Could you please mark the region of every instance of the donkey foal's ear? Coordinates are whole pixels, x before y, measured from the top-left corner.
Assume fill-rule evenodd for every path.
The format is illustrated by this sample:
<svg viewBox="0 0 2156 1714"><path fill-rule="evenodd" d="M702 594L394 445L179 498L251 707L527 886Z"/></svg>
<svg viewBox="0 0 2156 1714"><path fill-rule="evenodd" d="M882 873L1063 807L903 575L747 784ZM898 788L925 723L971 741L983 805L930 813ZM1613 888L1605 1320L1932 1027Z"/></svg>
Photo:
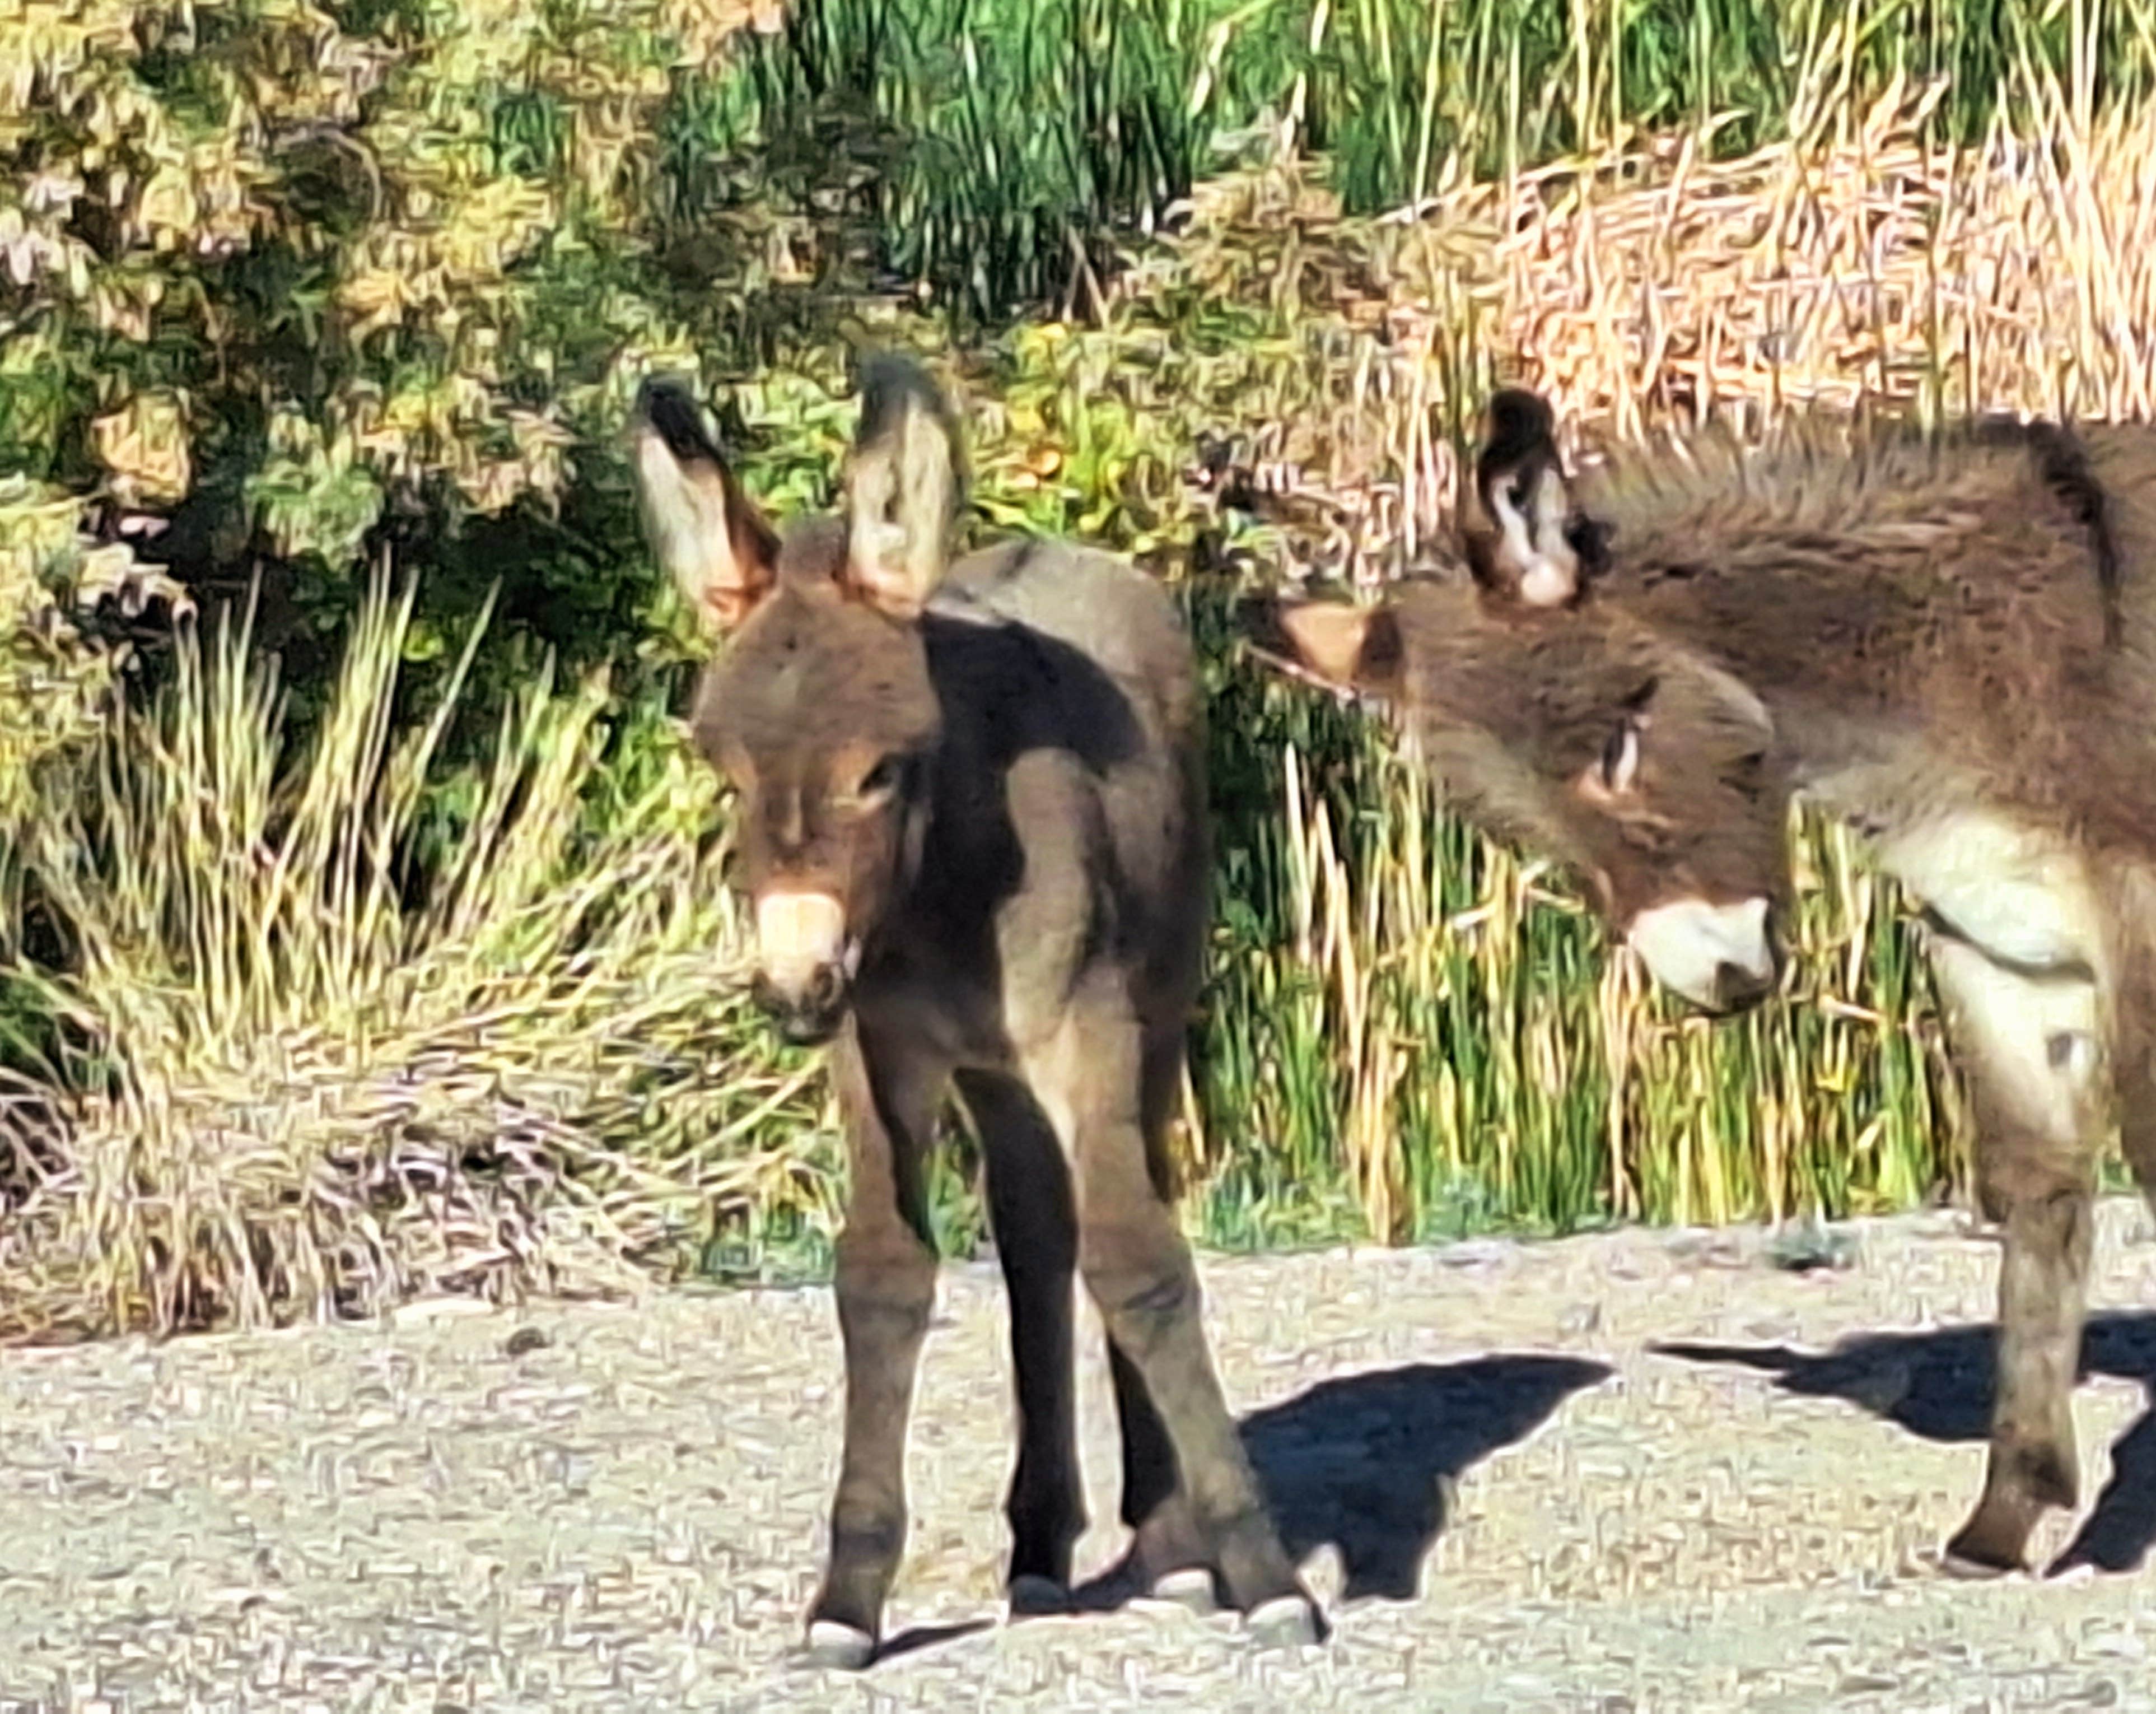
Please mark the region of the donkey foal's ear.
<svg viewBox="0 0 2156 1714"><path fill-rule="evenodd" d="M1548 403L1531 391L1507 388L1493 394L1488 408L1489 435L1475 466L1473 502L1465 530L1467 554L1473 574L1486 588L1536 607L1567 605L1579 594L1583 572L1570 527L1573 507L1554 439L1554 419Z"/></svg>
<svg viewBox="0 0 2156 1714"><path fill-rule="evenodd" d="M639 387L630 418L631 461L644 527L652 551L710 628L724 634L746 619L773 585L778 553L777 537L737 485L708 431L693 395L678 380L647 377Z"/></svg>
<svg viewBox="0 0 2156 1714"><path fill-rule="evenodd" d="M862 597L895 618L911 619L923 608L946 569L966 475L957 425L948 403L929 376L910 359L887 354L870 358L862 365L862 418L844 479L850 538L846 580Z"/></svg>

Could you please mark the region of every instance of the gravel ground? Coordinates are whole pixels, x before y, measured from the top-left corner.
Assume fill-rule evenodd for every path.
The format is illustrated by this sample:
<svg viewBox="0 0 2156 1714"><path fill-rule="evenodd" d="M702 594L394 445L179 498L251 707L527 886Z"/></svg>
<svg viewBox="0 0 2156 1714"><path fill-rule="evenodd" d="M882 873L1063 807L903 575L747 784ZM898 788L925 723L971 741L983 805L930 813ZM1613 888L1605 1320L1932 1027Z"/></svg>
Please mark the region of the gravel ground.
<svg viewBox="0 0 2156 1714"><path fill-rule="evenodd" d="M1784 1271L1768 1234L1627 1232L1553 1243L1201 1261L1216 1352L1284 1525L1337 1629L1322 1649L1253 1649L1229 1619L1152 1607L1004 1624L998 1600L1010 1431L1002 1290L991 1265L948 1269L912 1433L914 1531L890 1617L894 1650L864 1675L822 1675L788 1661L815 1574L839 1426L839 1342L825 1292L665 1293L633 1306L543 1304L511 1314L424 1305L386 1325L0 1356L0 1709L993 1708L1718 1709L2156 1708L2156 1576L2142 1565L2156 1525L2156 1245L2138 1203L2105 1204L2086 1382L2076 1397L2091 1506L2045 1539L2084 1565L2051 1581L1955 1582L1925 1562L1973 1499L1982 1458L1994 1249L1945 1214L1850 1226L1845 1265ZM1081 1567L1101 1567L1116 1552L1112 1416L1096 1328L1086 1324L1082 1403L1094 1516Z"/></svg>

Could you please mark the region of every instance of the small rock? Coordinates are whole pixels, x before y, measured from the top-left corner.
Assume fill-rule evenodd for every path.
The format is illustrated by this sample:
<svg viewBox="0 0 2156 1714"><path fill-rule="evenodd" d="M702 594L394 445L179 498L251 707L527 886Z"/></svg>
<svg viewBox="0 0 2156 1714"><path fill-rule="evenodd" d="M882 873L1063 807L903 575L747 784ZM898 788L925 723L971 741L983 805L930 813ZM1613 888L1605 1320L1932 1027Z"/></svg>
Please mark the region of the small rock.
<svg viewBox="0 0 2156 1714"><path fill-rule="evenodd" d="M552 1342L551 1336L540 1327L528 1324L515 1329L506 1340L505 1348L507 1355L512 1358L520 1357L531 1352L550 1347Z"/></svg>
<svg viewBox="0 0 2156 1714"><path fill-rule="evenodd" d="M1779 1233L1768 1248L1766 1258L1769 1265L1780 1270L1801 1273L1821 1269L1845 1270L1854 1264L1857 1248L1852 1234L1809 1225Z"/></svg>

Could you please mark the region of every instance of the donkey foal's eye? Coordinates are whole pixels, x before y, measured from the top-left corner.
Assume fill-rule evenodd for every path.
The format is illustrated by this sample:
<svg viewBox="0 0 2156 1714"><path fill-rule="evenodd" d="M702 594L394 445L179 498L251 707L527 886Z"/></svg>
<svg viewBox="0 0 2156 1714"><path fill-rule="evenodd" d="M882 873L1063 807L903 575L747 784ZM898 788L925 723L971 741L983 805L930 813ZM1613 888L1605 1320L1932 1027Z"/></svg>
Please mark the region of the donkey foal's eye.
<svg viewBox="0 0 2156 1714"><path fill-rule="evenodd" d="M862 779L855 795L860 799L877 798L894 790L899 783L903 768L903 758L895 754L886 755L878 761Z"/></svg>

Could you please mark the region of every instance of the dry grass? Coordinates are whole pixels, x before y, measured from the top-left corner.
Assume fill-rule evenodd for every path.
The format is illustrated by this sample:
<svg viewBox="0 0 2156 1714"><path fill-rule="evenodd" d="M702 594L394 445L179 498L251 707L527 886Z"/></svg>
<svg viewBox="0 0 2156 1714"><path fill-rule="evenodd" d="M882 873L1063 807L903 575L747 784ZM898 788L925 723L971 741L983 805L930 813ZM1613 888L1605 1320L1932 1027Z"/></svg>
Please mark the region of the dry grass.
<svg viewBox="0 0 2156 1714"><path fill-rule="evenodd" d="M1456 448L1441 430L1470 419L1492 373L1544 390L1572 430L1635 440L1661 426L1710 418L1760 426L1790 408L1905 410L1931 417L1979 409L2127 420L2149 415L2156 383L2156 110L2143 106L2077 121L2056 87L2040 82L2037 99L2053 120L2051 143L2033 144L2000 128L1979 149L1928 147L1923 121L1940 93L1897 90L1835 126L1800 116L1799 136L1728 162L1707 161L1698 135L1661 138L1643 151L1449 187L1416 210L1374 222L1343 222L1300 162L1214 186L1199 202L1185 252L1132 275L1126 290L1142 297L1168 269L1245 291L1255 285L1334 312L1333 380L1320 408L1280 412L1275 436L1250 450L1352 520L1352 558L1370 575L1443 540L1457 482ZM1265 250L1249 257L1250 234L1270 229Z"/></svg>
<svg viewBox="0 0 2156 1714"><path fill-rule="evenodd" d="M58 781L25 859L32 885L72 946L69 978L36 977L69 1031L65 1063L17 1104L18 1159L37 1162L34 1183L0 1239L0 1338L59 1338L118 1329L269 1325L315 1313L367 1313L416 1293L572 1290L626 1284L631 1265L680 1264L726 1208L762 1198L823 1201L805 1071L773 1072L741 1016L738 931L699 836L710 805L708 777L691 757L596 833L580 825L604 697L599 682L558 695L543 681L508 712L461 836L424 883L409 874L423 780L450 705L398 733L389 719L410 612L377 582L309 752L286 764L274 677L247 664L244 633L225 630L206 648L183 635L177 684L146 710L118 709L85 775Z"/></svg>

